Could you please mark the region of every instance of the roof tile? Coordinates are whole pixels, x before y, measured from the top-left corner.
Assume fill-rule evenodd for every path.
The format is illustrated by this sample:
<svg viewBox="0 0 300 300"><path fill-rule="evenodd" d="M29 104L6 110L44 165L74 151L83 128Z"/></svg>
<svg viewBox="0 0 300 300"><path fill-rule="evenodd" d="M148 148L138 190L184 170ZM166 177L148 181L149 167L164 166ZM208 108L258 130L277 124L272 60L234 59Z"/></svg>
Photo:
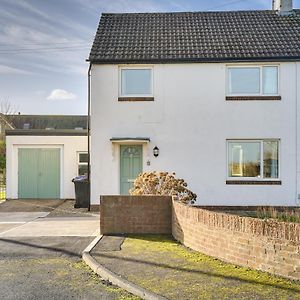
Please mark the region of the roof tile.
<svg viewBox="0 0 300 300"><path fill-rule="evenodd" d="M244 60L267 59L300 59L300 12L295 9L294 14L286 16L279 15L274 11L242 11L220 12L194 12L172 13L135 13L113 14L102 14L94 42L90 53L89 60L96 63L142 62L193 61L210 61L234 59Z"/></svg>

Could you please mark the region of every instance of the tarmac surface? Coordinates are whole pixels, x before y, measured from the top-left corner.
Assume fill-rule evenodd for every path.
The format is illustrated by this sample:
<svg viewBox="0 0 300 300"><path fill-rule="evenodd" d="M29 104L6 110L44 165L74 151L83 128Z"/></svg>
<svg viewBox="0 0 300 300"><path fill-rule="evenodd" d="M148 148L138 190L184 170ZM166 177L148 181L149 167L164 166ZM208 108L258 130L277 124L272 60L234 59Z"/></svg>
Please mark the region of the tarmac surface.
<svg viewBox="0 0 300 300"><path fill-rule="evenodd" d="M64 203L64 209L60 209L56 202L30 201L24 203L17 200L11 200L0 204L0 299L6 300L65 299L138 299L130 294L102 280L91 271L81 259L81 253L89 244L99 232L99 215L91 214L82 215L83 211L75 215L73 210L68 211L67 206L73 205L74 202ZM48 216L51 211L52 216Z"/></svg>
<svg viewBox="0 0 300 300"><path fill-rule="evenodd" d="M93 239L89 237L45 237L41 238L0 238L0 299L22 300L49 299L134 299L131 295L104 282L89 269L81 260L81 253L84 249Z"/></svg>

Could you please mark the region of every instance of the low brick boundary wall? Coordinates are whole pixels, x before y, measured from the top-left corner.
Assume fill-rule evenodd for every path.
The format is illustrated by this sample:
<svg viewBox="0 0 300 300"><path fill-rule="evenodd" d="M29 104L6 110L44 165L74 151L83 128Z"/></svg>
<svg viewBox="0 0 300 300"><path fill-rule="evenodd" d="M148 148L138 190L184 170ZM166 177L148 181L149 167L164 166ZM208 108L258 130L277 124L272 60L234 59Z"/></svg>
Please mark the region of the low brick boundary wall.
<svg viewBox="0 0 300 300"><path fill-rule="evenodd" d="M140 233L171 234L172 231L171 224L172 216L172 198L169 196L100 196L100 234Z"/></svg>
<svg viewBox="0 0 300 300"><path fill-rule="evenodd" d="M193 249L228 262L268 272L292 279L300 280L300 224L280 222L273 220L263 220L254 218L237 216L208 210L183 204L177 201L173 200L172 213L172 233L175 239L179 241L183 244Z"/></svg>
<svg viewBox="0 0 300 300"><path fill-rule="evenodd" d="M242 217L199 207L186 205L175 200L168 196L101 196L100 213L100 234L140 233L145 234L149 233L156 234L173 234L174 238L186 246L203 253L231 263L264 271L292 279L300 280L300 224L258 219L249 217Z"/></svg>

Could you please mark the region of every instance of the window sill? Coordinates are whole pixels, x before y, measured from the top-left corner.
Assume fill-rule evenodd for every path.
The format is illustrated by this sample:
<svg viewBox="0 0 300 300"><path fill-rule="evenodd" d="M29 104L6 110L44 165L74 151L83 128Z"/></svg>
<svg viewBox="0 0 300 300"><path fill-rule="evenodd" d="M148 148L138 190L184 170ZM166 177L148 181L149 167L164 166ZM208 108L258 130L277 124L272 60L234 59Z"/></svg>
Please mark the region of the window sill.
<svg viewBox="0 0 300 300"><path fill-rule="evenodd" d="M262 101L276 101L281 100L281 96L266 96L263 95L259 96L226 96L226 101L253 101L257 100Z"/></svg>
<svg viewBox="0 0 300 300"><path fill-rule="evenodd" d="M123 102L132 102L147 101L154 101L154 97L118 97L118 101Z"/></svg>
<svg viewBox="0 0 300 300"><path fill-rule="evenodd" d="M282 184L281 180L226 180L226 184L231 185L280 185Z"/></svg>

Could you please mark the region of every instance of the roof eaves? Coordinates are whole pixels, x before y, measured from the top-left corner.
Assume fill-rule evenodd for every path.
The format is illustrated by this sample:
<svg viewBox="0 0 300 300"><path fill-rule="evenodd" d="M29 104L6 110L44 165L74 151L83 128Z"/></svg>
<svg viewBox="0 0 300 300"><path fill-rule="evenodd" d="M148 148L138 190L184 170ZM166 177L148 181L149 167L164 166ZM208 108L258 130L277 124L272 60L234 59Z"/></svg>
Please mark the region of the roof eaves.
<svg viewBox="0 0 300 300"><path fill-rule="evenodd" d="M52 130L34 129L14 129L12 130L5 130L6 137L7 136L85 136L87 135L87 131L86 129L78 130L66 130L56 129Z"/></svg>
<svg viewBox="0 0 300 300"><path fill-rule="evenodd" d="M275 57L269 56L271 57L264 57L242 58L244 57L236 58L201 58L191 59L183 58L181 59L177 58L173 59L144 59L138 60L140 59L130 60L125 59L115 60L107 60L91 59L85 60L93 64L144 64L146 63L151 64L155 63L159 64L170 63L214 63L219 62L217 63L228 62L240 62L271 61L300 61L300 56L273 56Z"/></svg>

